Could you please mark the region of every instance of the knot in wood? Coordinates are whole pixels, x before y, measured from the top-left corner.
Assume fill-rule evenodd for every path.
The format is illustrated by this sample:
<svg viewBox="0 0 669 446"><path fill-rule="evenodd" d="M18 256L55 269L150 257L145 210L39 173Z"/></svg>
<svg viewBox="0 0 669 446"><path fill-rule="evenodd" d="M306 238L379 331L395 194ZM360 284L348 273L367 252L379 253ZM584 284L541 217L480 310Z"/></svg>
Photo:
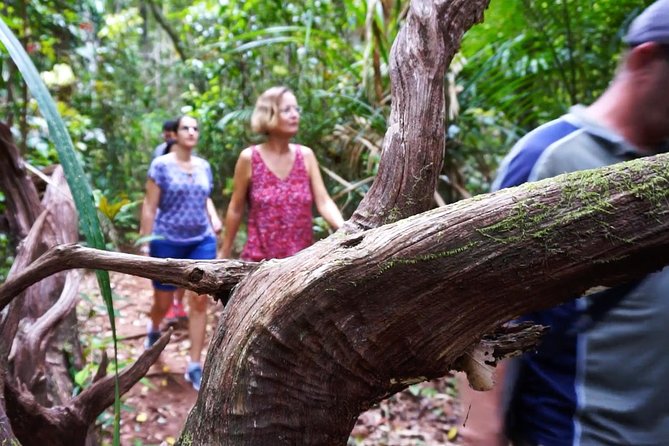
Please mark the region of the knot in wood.
<svg viewBox="0 0 669 446"><path fill-rule="evenodd" d="M196 267L190 272L188 276L188 280L193 283L197 283L197 282L201 281L205 274L204 270Z"/></svg>

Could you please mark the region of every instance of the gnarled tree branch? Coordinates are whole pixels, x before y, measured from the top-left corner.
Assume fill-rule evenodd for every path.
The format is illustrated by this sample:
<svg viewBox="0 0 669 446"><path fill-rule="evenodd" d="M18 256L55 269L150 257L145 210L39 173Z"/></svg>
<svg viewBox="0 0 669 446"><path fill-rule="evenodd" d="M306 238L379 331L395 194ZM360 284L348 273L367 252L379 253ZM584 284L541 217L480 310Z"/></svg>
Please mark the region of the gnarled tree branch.
<svg viewBox="0 0 669 446"><path fill-rule="evenodd" d="M611 286L636 279L669 263L669 155L662 155L593 171L579 172L466 200L378 228L350 235L335 234L290 258L263 264L240 283L210 346L202 387L180 440L184 444L252 445L301 444L305 445L344 444L359 413L381 399L418 381L442 376L487 333L504 322L531 311L549 307L579 295L595 285Z"/></svg>
<svg viewBox="0 0 669 446"><path fill-rule="evenodd" d="M117 253L89 248L74 244L56 246L52 248L20 273L12 276L0 287L0 311L10 302L13 297L32 284L57 272L77 268L100 269L124 273L169 283L204 294L211 294L214 298L227 300L228 293L245 275L256 268L256 263L234 260L198 260L160 259L129 254Z"/></svg>
<svg viewBox="0 0 669 446"><path fill-rule="evenodd" d="M446 70L459 47L462 36L466 30L483 19L483 12L490 0L412 0L407 19L398 35L391 50L390 71L392 90L392 103L389 126L384 139L382 157L377 176L372 186L345 227L349 233L376 227L428 210L432 205L433 196L443 161L443 153L445 145L445 102L444 87Z"/></svg>
<svg viewBox="0 0 669 446"><path fill-rule="evenodd" d="M47 362L46 360L47 348L55 333L57 325L61 323L64 319L68 315L74 310L77 300L81 275L78 271L69 271L60 298L48 311L32 324L28 324L18 335L9 358L13 364L14 374L23 379L28 379L29 382L23 382L31 389L37 387L37 381L45 379Z"/></svg>
<svg viewBox="0 0 669 446"><path fill-rule="evenodd" d="M19 246L17 255L8 274L8 278L6 282L19 275L19 271L23 271L29 265L37 246L40 241L40 237L48 214L45 210L38 218L33 225L28 235ZM23 296L18 299L14 300L8 311L0 315L0 356L2 364L9 354L15 336L17 332L19 322L21 318L22 302ZM26 286L12 296L11 300L24 290Z"/></svg>
<svg viewBox="0 0 669 446"><path fill-rule="evenodd" d="M83 446L87 431L98 415L114 402L114 376L109 376L94 383L78 396L65 405L47 408L38 403L31 394L26 391L24 386L19 386L8 381L5 386L5 398L7 402L7 413L12 422L13 431L23 446L40 446L44 445L61 446ZM157 359L169 341L171 330L162 336L152 347L144 352L133 365L121 372L119 378L119 390L121 395L125 393L146 374L149 368Z"/></svg>

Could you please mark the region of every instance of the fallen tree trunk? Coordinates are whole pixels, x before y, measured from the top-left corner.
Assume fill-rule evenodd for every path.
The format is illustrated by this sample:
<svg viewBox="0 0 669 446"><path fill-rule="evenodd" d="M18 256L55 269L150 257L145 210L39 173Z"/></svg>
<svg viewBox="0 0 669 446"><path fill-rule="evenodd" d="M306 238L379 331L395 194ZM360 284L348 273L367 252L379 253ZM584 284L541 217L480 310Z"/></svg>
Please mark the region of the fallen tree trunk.
<svg viewBox="0 0 669 446"><path fill-rule="evenodd" d="M187 422L181 444L279 444L344 444L358 414L374 403L416 382L442 376L452 368L465 368L481 336L515 316L567 300L595 286L612 286L641 276L669 262L669 217L668 213L669 155L661 155L592 171L579 172L459 202L378 228L353 234L337 234L288 259L263 262L239 284L212 342L198 401ZM492 365L501 356L531 345L522 332L513 342L488 339L483 356ZM124 256L87 249L85 258L89 268L110 264L109 256ZM206 271L201 280L209 282L220 273L221 261L192 261ZM160 280L174 275L156 272L149 277Z"/></svg>
<svg viewBox="0 0 669 446"><path fill-rule="evenodd" d="M210 346L202 388L180 442L186 444L253 445L288 444L345 444L357 416L372 404L416 382L443 376L485 333L520 314L555 305L596 286L610 286L640 277L669 263L669 221L666 204L669 179L669 155L590 172L578 173L465 201L358 234L330 238L287 260L265 262L241 282Z"/></svg>
<svg viewBox="0 0 669 446"><path fill-rule="evenodd" d="M303 445L344 444L359 413L374 403L416 382L442 376L452 367L465 370L478 387L490 386L486 370L501 357L532 346L539 331L527 327L495 332L496 327L518 315L562 302L595 286L611 286L635 279L669 264L667 198L669 178L669 156L660 156L587 172L580 172L472 199L414 216L429 207L442 160L444 127L443 106L443 73L464 30L480 18L488 0L414 0L392 56L393 109L378 178L357 212L342 231L291 258L264 262L225 277L227 262L182 261L168 275L153 263L140 275L201 290L229 286L239 282L209 348L202 387L178 444L255 445L299 444ZM81 259L86 258L89 266L127 271L129 258L70 246L52 252L12 283L0 288L0 301L5 303L40 274L42 268L64 269L82 266Z"/></svg>

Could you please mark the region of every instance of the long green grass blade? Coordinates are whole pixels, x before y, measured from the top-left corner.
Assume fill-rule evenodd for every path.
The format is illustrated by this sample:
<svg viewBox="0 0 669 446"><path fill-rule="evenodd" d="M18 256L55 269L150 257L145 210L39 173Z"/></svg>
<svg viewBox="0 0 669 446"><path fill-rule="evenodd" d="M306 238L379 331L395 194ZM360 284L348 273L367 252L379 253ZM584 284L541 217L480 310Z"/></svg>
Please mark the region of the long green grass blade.
<svg viewBox="0 0 669 446"><path fill-rule="evenodd" d="M76 159L74 146L63 121L49 92L28 55L5 22L0 18L0 40L21 73L32 95L37 101L39 108L47 123L62 165L78 211L80 228L89 244L98 249L105 249L104 237L101 230L90 186L84 174L82 167ZM114 438L114 445L120 445L120 401L118 377L117 342L113 306L109 276L106 271L96 271L97 278L110 320L112 331L114 350L114 365L116 374L114 411L115 415Z"/></svg>
<svg viewBox="0 0 669 446"><path fill-rule="evenodd" d="M279 36L250 42L237 46L239 47L234 48L229 51L231 53L238 53L253 49L260 47L274 45L280 43L300 43L300 41L297 37L291 36Z"/></svg>

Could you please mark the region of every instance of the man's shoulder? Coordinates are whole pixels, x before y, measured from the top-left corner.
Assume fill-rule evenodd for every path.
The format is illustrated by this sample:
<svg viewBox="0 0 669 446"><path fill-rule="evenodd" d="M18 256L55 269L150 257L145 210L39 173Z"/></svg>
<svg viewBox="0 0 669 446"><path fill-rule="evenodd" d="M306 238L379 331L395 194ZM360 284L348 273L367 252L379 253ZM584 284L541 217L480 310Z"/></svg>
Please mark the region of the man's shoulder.
<svg viewBox="0 0 669 446"><path fill-rule="evenodd" d="M529 181L534 181L559 175L565 173L602 167L626 160L629 154L621 144L588 128L584 127L560 139L547 147L540 155L530 173Z"/></svg>
<svg viewBox="0 0 669 446"><path fill-rule="evenodd" d="M154 148L153 155L152 153L152 158L156 158L164 154L167 144L166 142L162 142Z"/></svg>
<svg viewBox="0 0 669 446"><path fill-rule="evenodd" d="M566 114L559 118L542 125L529 132L523 139L525 144L546 147L569 136L583 128L582 124L575 119L571 114Z"/></svg>
<svg viewBox="0 0 669 446"><path fill-rule="evenodd" d="M566 115L540 126L530 132L518 141L501 163L497 179L493 185L493 189L498 189L516 186L529 180L529 175L537 161L548 148L566 141L580 130L580 127Z"/></svg>

